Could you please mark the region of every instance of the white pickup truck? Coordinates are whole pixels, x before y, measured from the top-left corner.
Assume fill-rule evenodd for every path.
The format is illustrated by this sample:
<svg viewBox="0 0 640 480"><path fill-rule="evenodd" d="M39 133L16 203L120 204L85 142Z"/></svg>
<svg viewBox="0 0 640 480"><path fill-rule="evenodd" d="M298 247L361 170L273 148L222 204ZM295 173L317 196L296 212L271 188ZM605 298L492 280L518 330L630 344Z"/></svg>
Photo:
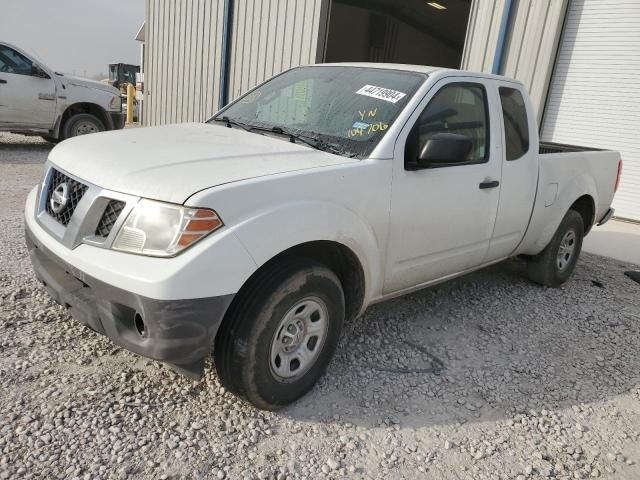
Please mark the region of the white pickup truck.
<svg viewBox="0 0 640 480"><path fill-rule="evenodd" d="M30 55L14 46L0 41L0 131L8 131L21 134L42 136L45 140L56 143L67 138L92 133L123 128L125 118L123 113L120 92L114 87L90 80L66 76L54 71Z"/></svg>
<svg viewBox="0 0 640 480"><path fill-rule="evenodd" d="M344 322L355 318L371 304L447 280L518 255L526 259L531 280L553 288L568 280L578 260L583 238L595 224L607 222L622 165L617 152L539 143L536 122L524 85L506 78L476 73L417 66L374 64L327 64L292 69L264 83L219 112L207 124L187 124L105 133L66 141L52 150L42 183L31 191L26 204L26 237L35 272L57 301L81 322L133 352L167 363L185 373L198 376L212 352L222 385L260 408L273 409L297 399L315 385L332 357Z"/></svg>

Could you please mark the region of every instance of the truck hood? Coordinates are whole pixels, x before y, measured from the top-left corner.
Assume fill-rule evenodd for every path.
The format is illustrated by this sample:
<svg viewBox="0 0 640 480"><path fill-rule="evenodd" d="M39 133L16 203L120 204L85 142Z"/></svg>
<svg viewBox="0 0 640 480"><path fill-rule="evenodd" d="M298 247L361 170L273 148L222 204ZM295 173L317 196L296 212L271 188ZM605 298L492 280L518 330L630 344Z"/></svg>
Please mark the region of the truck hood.
<svg viewBox="0 0 640 480"><path fill-rule="evenodd" d="M67 86L73 86L89 88L95 89L107 92L116 95L120 95L119 90L114 87L110 85L101 83L101 82L84 78L83 78L64 75L59 77L62 83Z"/></svg>
<svg viewBox="0 0 640 480"><path fill-rule="evenodd" d="M295 144L279 138L228 128L223 125L213 125L196 123L147 128L136 128L95 134L72 138L63 142L54 148L49 157L51 163L74 176L103 188L137 196L181 204L196 192L215 186L257 177L350 163L359 161L323 152L299 144Z"/></svg>

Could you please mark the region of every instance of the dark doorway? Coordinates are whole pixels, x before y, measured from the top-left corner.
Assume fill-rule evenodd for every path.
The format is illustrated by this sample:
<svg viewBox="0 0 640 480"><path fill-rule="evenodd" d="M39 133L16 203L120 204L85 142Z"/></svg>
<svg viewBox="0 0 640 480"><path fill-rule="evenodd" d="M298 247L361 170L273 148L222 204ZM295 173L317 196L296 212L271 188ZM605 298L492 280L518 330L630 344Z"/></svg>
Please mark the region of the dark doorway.
<svg viewBox="0 0 640 480"><path fill-rule="evenodd" d="M470 10L471 0L440 0L432 2L427 0L333 0L331 4L325 59L326 62L384 62L414 64L459 68L461 61Z"/></svg>

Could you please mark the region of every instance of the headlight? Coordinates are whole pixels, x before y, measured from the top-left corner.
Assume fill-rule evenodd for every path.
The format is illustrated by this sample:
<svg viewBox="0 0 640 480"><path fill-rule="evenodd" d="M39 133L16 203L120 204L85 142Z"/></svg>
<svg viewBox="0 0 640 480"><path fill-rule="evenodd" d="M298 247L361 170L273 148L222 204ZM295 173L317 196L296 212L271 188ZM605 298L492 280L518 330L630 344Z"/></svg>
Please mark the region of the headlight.
<svg viewBox="0 0 640 480"><path fill-rule="evenodd" d="M113 244L112 249L120 251L151 256L166 257L174 256L203 238L210 233L223 226L223 222L213 210L188 208L172 204L142 199L131 212L120 230Z"/></svg>
<svg viewBox="0 0 640 480"><path fill-rule="evenodd" d="M109 105L109 109L112 110L120 110L122 106L122 101L120 96L114 96L110 102Z"/></svg>

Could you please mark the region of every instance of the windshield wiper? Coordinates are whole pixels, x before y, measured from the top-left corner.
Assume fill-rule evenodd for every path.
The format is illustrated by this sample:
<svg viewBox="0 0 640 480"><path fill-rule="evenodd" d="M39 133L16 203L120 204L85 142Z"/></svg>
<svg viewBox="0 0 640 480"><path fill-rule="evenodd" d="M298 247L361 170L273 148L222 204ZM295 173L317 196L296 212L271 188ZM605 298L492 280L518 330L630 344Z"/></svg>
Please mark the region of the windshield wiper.
<svg viewBox="0 0 640 480"><path fill-rule="evenodd" d="M356 154L347 151L341 146L337 144L325 141L315 136L292 132L276 126L269 129L274 133L284 135L289 137L291 143L295 143L299 141L309 146L318 150L354 158Z"/></svg>
<svg viewBox="0 0 640 480"><path fill-rule="evenodd" d="M218 117L214 118L214 121L220 122L224 122L228 128L231 128L232 126L236 126L241 128L247 131L250 131L255 128L251 125L250 125L230 119L227 115L222 117Z"/></svg>
<svg viewBox="0 0 640 480"><path fill-rule="evenodd" d="M357 154L346 151L343 147L338 144L325 141L315 136L292 132L284 129L278 126L270 127L265 127L244 123L231 119L227 116L213 118L213 120L219 122L224 122L228 128L236 126L250 132L267 132L288 137L291 143L298 141L318 150L327 152L352 158L357 156Z"/></svg>

